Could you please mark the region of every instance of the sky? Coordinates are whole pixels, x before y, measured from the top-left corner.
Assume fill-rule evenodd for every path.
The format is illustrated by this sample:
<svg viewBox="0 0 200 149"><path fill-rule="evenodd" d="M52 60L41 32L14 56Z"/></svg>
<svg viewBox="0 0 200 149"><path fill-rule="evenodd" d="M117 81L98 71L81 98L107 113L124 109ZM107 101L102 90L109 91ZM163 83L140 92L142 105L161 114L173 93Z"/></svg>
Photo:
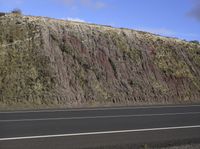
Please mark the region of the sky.
<svg viewBox="0 0 200 149"><path fill-rule="evenodd" d="M43 16L54 18L70 20L93 23L97 24L108 25L115 27L119 27L139 30L146 31L165 36L171 37L175 37L187 40L200 40L200 0L0 0L0 12L9 12L16 8L21 9L24 15Z"/></svg>

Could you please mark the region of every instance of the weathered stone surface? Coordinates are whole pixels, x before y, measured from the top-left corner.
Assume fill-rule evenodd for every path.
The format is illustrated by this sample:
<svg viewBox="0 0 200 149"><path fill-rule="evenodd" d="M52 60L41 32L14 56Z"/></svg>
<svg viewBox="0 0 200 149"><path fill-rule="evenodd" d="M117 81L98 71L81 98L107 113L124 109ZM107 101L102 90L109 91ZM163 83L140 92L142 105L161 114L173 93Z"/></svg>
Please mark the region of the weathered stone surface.
<svg viewBox="0 0 200 149"><path fill-rule="evenodd" d="M163 37L148 33L125 29L118 29L106 26L58 20L40 17L24 16L10 14L5 16L0 17L0 102L7 105L12 104L24 103L40 105L41 104L52 105L63 104L67 105L76 104L89 104L96 103L103 104L108 103L123 104L146 103L150 104L159 103L188 103L200 101L200 45L176 39Z"/></svg>

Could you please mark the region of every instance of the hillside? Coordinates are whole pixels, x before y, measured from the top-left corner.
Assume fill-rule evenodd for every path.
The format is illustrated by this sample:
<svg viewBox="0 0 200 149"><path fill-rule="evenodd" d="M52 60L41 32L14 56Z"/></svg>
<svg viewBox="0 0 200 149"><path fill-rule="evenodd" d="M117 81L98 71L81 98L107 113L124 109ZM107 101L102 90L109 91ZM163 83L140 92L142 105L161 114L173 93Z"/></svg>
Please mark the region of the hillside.
<svg viewBox="0 0 200 149"><path fill-rule="evenodd" d="M23 16L15 14L0 15L0 107L8 107L14 105L23 105L36 106L40 105L51 106L76 106L89 105L91 106L113 104L119 105L134 104L155 104L178 103L200 103L200 45L173 38L163 37L144 32L126 29L119 29L106 26L59 20L47 18L28 16Z"/></svg>

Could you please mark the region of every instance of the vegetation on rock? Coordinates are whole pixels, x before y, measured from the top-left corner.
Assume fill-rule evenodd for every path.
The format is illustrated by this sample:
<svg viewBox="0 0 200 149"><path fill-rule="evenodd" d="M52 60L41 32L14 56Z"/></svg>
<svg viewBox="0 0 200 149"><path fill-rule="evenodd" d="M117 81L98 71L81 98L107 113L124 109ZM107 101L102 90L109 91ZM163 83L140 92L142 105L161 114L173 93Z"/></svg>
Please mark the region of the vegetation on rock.
<svg viewBox="0 0 200 149"><path fill-rule="evenodd" d="M47 18L8 14L0 17L0 104L7 104L5 105L24 103L39 105L42 104L47 105L56 104L68 106L72 105L93 104L112 104L159 103L172 103L199 102L200 92L200 45L195 42L188 42L177 39L162 37L148 33L125 29L119 29L91 24L58 20Z"/></svg>

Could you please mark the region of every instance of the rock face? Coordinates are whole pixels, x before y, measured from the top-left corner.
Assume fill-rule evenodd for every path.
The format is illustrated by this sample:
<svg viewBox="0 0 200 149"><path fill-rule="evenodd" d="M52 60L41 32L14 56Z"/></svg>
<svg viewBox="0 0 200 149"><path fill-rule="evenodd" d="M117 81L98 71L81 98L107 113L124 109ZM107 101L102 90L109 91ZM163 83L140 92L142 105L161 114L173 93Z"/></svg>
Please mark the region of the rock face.
<svg viewBox="0 0 200 149"><path fill-rule="evenodd" d="M81 104L86 103L90 104L95 103L105 104L109 103L122 104L147 103L188 103L200 101L200 45L195 43L191 43L177 39L163 37L144 32L125 29L118 29L107 26L103 26L91 24L66 21L38 17L24 16L13 14L7 14L0 17L0 102L8 105L21 103L42 104L60 104L69 105L75 103Z"/></svg>

